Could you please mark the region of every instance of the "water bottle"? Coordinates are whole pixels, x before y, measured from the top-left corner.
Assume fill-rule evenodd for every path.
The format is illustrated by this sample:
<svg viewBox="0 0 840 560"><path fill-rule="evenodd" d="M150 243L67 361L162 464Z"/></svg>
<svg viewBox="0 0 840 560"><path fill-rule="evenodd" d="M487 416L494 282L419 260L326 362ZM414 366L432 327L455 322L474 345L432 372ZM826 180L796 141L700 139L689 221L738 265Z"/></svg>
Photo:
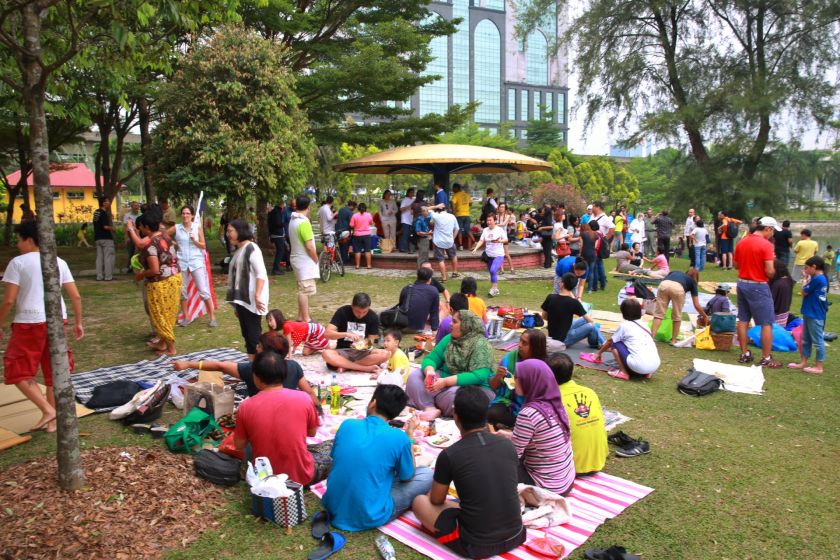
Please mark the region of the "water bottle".
<svg viewBox="0 0 840 560"><path fill-rule="evenodd" d="M340 411L341 399L341 388L338 383L337 378L335 374L333 374L330 389L330 411L332 415L338 415Z"/></svg>
<svg viewBox="0 0 840 560"><path fill-rule="evenodd" d="M375 545L379 553L383 560L396 560L396 554L394 549L388 538L384 535L380 534L375 540Z"/></svg>

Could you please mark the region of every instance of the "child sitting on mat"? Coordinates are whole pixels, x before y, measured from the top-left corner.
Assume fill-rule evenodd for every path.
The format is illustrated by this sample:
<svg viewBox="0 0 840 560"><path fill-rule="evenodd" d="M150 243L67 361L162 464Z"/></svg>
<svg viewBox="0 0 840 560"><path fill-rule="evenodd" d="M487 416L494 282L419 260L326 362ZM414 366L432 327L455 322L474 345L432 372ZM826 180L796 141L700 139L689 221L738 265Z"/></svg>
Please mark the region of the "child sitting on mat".
<svg viewBox="0 0 840 560"><path fill-rule="evenodd" d="M631 375L649 377L660 367L660 357L651 331L641 321L642 309L638 299L626 299L621 304L620 309L624 320L611 338L605 342L595 354L596 362L600 362L602 354L609 350L614 355L619 367L607 371L608 375L621 379L628 380Z"/></svg>
<svg viewBox="0 0 840 560"><path fill-rule="evenodd" d="M323 325L312 322L300 322L286 321L284 316L279 309L272 309L267 315L266 321L270 330L281 333L287 338L290 348L289 352L292 356L298 346L303 345L303 355L307 356L329 347L329 341L346 338L354 341L361 337L353 333L343 332L328 332Z"/></svg>
<svg viewBox="0 0 840 560"><path fill-rule="evenodd" d="M399 346L402 336L401 331L396 329L389 329L385 331L383 339L383 348L390 353L390 357L387 363L387 371L394 372L400 371L403 379L403 384L406 383L411 367L409 359Z"/></svg>

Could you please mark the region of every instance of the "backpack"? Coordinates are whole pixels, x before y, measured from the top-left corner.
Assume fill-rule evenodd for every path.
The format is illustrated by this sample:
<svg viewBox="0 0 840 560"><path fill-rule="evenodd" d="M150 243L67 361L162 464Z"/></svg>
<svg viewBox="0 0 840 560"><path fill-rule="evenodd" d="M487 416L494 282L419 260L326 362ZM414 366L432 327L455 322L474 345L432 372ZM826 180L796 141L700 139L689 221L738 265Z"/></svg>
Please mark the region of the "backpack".
<svg viewBox="0 0 840 560"><path fill-rule="evenodd" d="M596 256L601 259L605 259L610 257L610 242L606 239L604 235L597 231L598 241L596 241ZM600 216L599 218L591 221L599 224Z"/></svg>
<svg viewBox="0 0 840 560"><path fill-rule="evenodd" d="M720 389L723 385L723 381L719 378L715 376L695 370L694 368L690 368L688 373L677 385L678 391L686 395L695 396L702 396L710 394Z"/></svg>
<svg viewBox="0 0 840 560"><path fill-rule="evenodd" d="M135 395L142 390L142 387L134 381L126 380L116 380L98 386L94 388L91 398L85 403L86 407L94 410L101 409L105 409L122 406L132 400Z"/></svg>
<svg viewBox="0 0 840 560"><path fill-rule="evenodd" d="M241 479L241 461L226 454L206 449L203 449L194 456L193 462L194 470L198 476L215 484L225 486L233 486L239 483Z"/></svg>
<svg viewBox="0 0 840 560"><path fill-rule="evenodd" d="M633 282L633 288L635 297L639 299L646 300L652 300L656 297L654 293L638 279Z"/></svg>
<svg viewBox="0 0 840 560"><path fill-rule="evenodd" d="M726 232L728 239L734 239L738 236L739 230L739 224L735 223L734 221L730 219L727 225Z"/></svg>

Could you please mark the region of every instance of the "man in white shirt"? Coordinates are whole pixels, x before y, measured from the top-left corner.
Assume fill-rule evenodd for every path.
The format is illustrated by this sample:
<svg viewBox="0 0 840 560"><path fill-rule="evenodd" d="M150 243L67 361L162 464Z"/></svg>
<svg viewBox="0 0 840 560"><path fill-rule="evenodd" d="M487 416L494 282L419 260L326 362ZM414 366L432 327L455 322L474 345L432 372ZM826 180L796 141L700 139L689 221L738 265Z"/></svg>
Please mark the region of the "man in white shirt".
<svg viewBox="0 0 840 560"><path fill-rule="evenodd" d="M409 188L400 204L400 219L402 228L402 232L400 237L399 248L400 252L406 253L410 252L409 241L411 228L413 220L412 204L414 203L415 195L414 188Z"/></svg>
<svg viewBox="0 0 840 560"><path fill-rule="evenodd" d="M640 251L644 252L646 242L647 242L645 230L645 221L643 212L639 211L629 225L628 230L631 236L631 244L640 243Z"/></svg>
<svg viewBox="0 0 840 560"><path fill-rule="evenodd" d="M333 197L328 195L318 212L318 217L322 235L335 234L336 228L337 214L333 210Z"/></svg>
<svg viewBox="0 0 840 560"><path fill-rule="evenodd" d="M695 227L696 217L694 209L689 209L687 218L684 226L683 239L688 247L689 255L689 262L694 264L695 260L694 246L689 238Z"/></svg>
<svg viewBox="0 0 840 560"><path fill-rule="evenodd" d="M442 281L446 281L446 257L452 259L452 278L459 278L458 267L457 250L455 246L455 239L459 231L459 227L455 216L447 212L445 208L441 205L437 205L433 209L439 209L433 214L432 221L434 227L432 239L435 247L434 254L434 258L438 262Z"/></svg>
<svg viewBox="0 0 840 560"><path fill-rule="evenodd" d="M49 347L47 337L47 322L44 301L44 289L38 241L37 222L29 221L15 226L19 256L10 261L4 272L3 281L6 285L3 301L0 305L0 326L1 328L13 305L16 312L11 327L11 334L4 356L4 384L14 385L43 413L40 419L30 431L44 430L54 433L56 415ZM76 341L83 337L81 297L66 262L57 257L57 268L61 285L71 299L74 315L73 335ZM40 365L48 392L45 398L35 380ZM73 369L72 354L68 346L67 355L71 373ZM62 297L61 305L63 320L67 320L66 306ZM0 341L4 335L0 328Z"/></svg>
<svg viewBox="0 0 840 560"><path fill-rule="evenodd" d="M131 221L137 222L136 221L140 214L140 201L130 201L130 210L123 215L123 223L124 225ZM131 259L135 253L135 246L131 240L130 236L126 235L125 238L128 262L126 273L132 273L131 266Z"/></svg>
<svg viewBox="0 0 840 560"><path fill-rule="evenodd" d="M316 294L316 279L320 276L317 253L311 223L309 219L310 207L310 199L302 194L295 199L296 211L292 213L288 228L288 234L291 248L290 259L296 278L298 286L298 321L310 322L311 318L309 314L309 297Z"/></svg>

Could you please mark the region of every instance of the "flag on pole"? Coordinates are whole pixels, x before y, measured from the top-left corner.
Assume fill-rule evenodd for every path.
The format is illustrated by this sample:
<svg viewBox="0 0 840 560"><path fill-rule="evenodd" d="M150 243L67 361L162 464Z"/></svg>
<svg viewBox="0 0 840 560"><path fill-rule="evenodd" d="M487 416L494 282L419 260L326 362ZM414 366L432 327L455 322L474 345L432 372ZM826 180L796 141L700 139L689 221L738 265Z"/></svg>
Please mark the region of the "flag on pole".
<svg viewBox="0 0 840 560"><path fill-rule="evenodd" d="M203 300L200 297L192 275L188 275L186 317L183 312L179 312L178 320L186 319L191 322L206 314L206 307ZM208 250L204 250L203 253L206 273L212 304L214 309L218 309L217 299L215 291L209 254ZM204 196L203 190L199 198L195 220L196 220L199 228L203 227L201 212L201 207Z"/></svg>

